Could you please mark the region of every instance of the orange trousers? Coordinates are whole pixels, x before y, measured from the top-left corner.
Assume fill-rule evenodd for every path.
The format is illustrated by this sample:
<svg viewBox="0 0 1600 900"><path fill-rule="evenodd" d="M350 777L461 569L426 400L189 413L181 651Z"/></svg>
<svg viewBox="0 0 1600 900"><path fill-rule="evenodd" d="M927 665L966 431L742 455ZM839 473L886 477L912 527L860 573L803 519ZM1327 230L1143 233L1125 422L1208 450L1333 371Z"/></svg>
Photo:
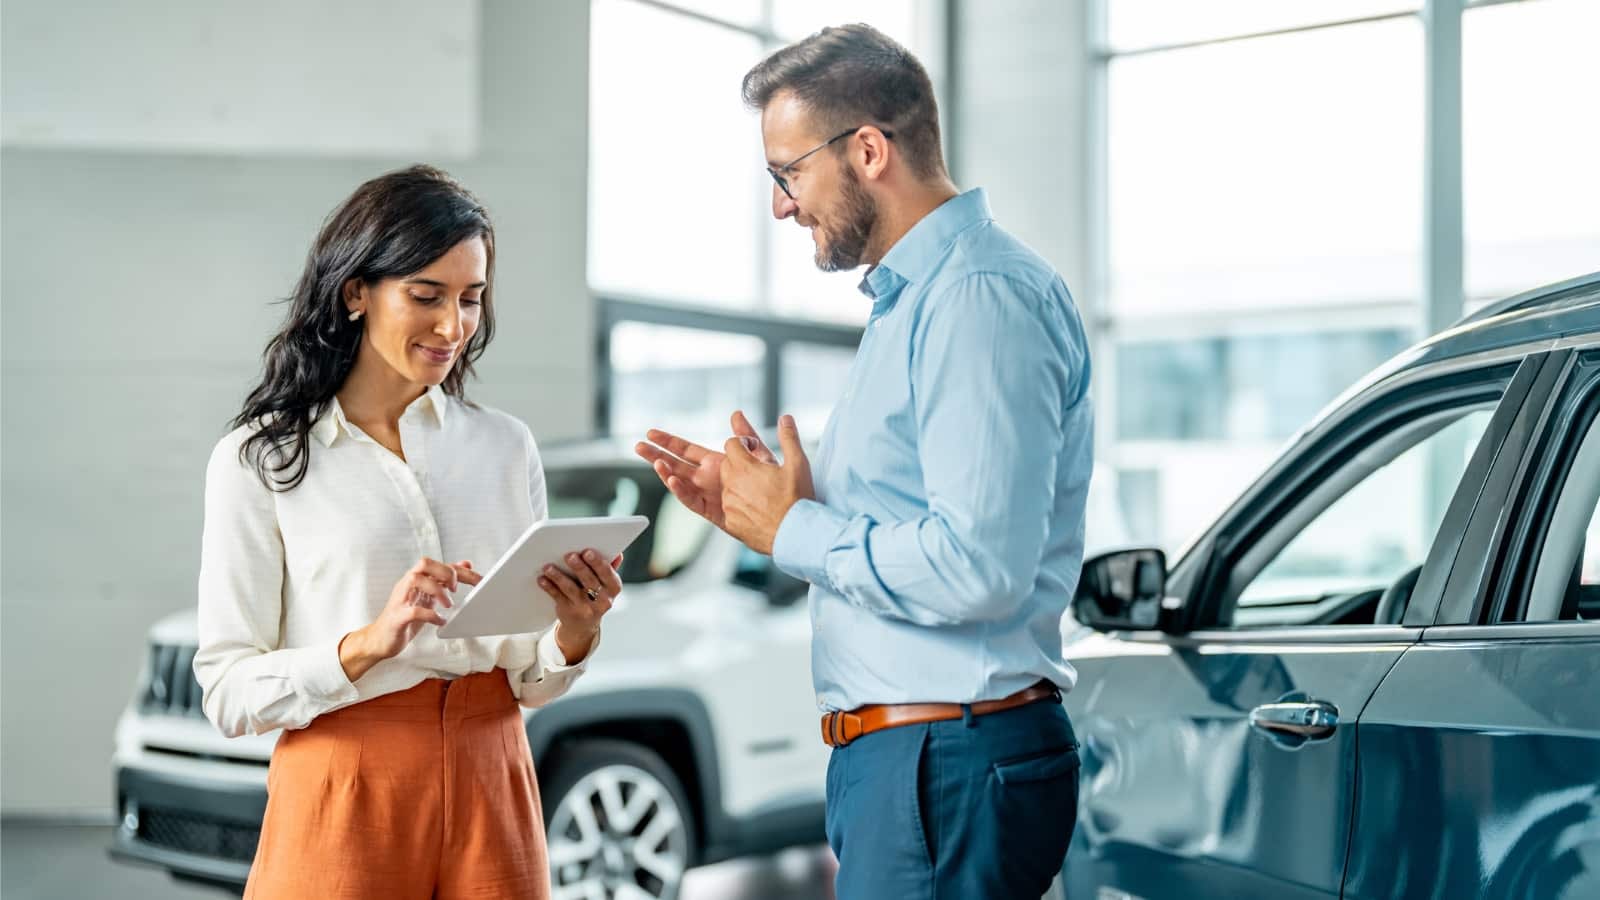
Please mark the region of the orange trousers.
<svg viewBox="0 0 1600 900"><path fill-rule="evenodd" d="M283 733L271 758L264 825L245 893L246 900L306 900L310 898L354 898L465 900L469 898L549 898L549 873L540 802L522 719L503 669L448 680L433 679L401 692L376 698L317 717L307 728Z"/></svg>

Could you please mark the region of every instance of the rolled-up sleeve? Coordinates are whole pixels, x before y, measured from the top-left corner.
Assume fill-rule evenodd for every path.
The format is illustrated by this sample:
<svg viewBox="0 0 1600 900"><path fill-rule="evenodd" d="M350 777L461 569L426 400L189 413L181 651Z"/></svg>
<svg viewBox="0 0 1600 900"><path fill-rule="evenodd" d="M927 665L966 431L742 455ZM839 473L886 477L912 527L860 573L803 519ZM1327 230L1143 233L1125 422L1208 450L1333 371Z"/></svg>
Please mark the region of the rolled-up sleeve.
<svg viewBox="0 0 1600 900"><path fill-rule="evenodd" d="M206 472L204 523L198 589L198 645L193 668L203 692L203 708L208 718L227 736L305 727L318 715L357 701L358 695L339 662L338 639L316 646L280 650L283 606L284 547L277 523L273 494L239 456L239 434L223 439L213 451Z"/></svg>

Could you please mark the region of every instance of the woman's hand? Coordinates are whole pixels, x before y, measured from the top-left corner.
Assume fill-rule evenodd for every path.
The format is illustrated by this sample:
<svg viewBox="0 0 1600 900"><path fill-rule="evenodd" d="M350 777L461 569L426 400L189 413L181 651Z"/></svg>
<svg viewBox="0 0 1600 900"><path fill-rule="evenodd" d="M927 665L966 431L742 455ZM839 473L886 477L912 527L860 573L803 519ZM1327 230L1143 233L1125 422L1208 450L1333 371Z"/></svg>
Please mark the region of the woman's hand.
<svg viewBox="0 0 1600 900"><path fill-rule="evenodd" d="M374 622L345 636L339 647L340 661L348 677L353 683L379 662L398 655L427 624L444 625L446 620L436 610L453 606L450 594L462 584L477 585L483 577L473 570L469 560L449 565L424 557L395 584L384 609Z"/></svg>
<svg viewBox="0 0 1600 900"><path fill-rule="evenodd" d="M558 619L556 641L569 665L575 664L587 656L599 629L600 621L622 590L622 585L618 572L623 558L620 554L607 565L598 551L591 548L578 553L568 554L564 562L574 575L569 576L554 566L547 566L538 581L539 585L555 602Z"/></svg>

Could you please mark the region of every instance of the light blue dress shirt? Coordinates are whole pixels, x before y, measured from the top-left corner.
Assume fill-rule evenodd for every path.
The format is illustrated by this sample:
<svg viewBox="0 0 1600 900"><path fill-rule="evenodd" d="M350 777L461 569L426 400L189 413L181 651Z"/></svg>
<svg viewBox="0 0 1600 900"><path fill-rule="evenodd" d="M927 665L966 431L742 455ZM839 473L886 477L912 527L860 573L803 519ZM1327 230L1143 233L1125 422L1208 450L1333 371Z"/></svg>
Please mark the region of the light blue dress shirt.
<svg viewBox="0 0 1600 900"><path fill-rule="evenodd" d="M1062 655L1061 621L1077 584L1084 546L1086 494L1093 464L1088 348L1079 314L1062 279L1042 258L994 223L982 189L955 196L917 223L864 278L861 288L875 303L843 396L835 407L812 463L818 501L801 501L784 517L772 553L780 569L810 582L813 678L822 710L851 709L867 703L972 702L1006 696L1046 678L1067 691L1077 677Z"/></svg>

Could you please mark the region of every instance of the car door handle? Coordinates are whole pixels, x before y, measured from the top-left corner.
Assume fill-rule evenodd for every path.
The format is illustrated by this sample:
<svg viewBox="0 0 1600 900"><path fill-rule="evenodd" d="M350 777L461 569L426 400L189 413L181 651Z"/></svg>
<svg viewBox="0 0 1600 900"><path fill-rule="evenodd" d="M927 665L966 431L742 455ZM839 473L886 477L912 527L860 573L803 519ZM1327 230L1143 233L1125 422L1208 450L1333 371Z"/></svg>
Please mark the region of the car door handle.
<svg viewBox="0 0 1600 900"><path fill-rule="evenodd" d="M1308 741L1323 740L1333 735L1339 723L1339 711L1333 704L1309 698L1285 697L1276 702L1257 706L1250 713L1250 723L1252 727L1290 746L1298 746Z"/></svg>

